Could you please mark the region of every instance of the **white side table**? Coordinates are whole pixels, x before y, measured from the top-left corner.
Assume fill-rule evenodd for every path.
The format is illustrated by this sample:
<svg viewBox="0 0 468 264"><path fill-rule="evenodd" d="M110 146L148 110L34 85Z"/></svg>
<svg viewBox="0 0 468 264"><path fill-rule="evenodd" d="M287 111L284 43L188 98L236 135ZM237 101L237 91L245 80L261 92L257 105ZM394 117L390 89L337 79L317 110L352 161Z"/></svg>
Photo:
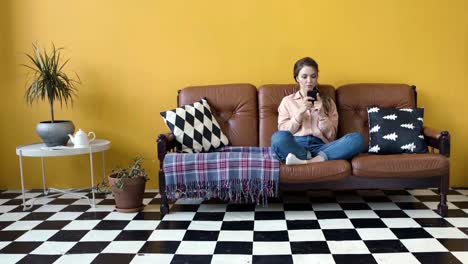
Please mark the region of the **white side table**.
<svg viewBox="0 0 468 264"><path fill-rule="evenodd" d="M95 192L94 183L93 160L93 153L101 152L102 154L103 177L105 177L105 156L104 154L106 150L110 149L110 141L101 139L96 139L90 143L90 147L80 148L75 148L72 146L68 146L46 147L45 143L40 143L18 146L16 149L16 153L19 157L21 182L23 201L23 210L31 209L34 204L35 199L55 197L66 193L80 198L84 198L88 200L90 206L95 207ZM89 154L90 162L90 175L91 179L92 201L85 195L81 195L73 192L79 191L71 189L69 191L52 188L46 189L45 176L44 159L46 157L71 156L83 154ZM26 206L26 201L24 185L23 164L23 157L40 157L42 166L42 177L44 196L30 199L27 201L32 203ZM49 195L50 191L54 191L55 193Z"/></svg>

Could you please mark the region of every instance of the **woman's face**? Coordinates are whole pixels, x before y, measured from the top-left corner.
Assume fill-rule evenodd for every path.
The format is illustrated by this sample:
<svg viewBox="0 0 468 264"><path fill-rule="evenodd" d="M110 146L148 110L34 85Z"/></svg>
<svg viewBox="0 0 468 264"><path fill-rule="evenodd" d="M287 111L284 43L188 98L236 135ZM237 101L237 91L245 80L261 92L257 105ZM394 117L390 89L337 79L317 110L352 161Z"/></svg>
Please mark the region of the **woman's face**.
<svg viewBox="0 0 468 264"><path fill-rule="evenodd" d="M300 86L301 93L306 96L307 91L312 90L317 84L318 74L314 67L308 66L304 66L299 72L298 76L296 78L297 81Z"/></svg>

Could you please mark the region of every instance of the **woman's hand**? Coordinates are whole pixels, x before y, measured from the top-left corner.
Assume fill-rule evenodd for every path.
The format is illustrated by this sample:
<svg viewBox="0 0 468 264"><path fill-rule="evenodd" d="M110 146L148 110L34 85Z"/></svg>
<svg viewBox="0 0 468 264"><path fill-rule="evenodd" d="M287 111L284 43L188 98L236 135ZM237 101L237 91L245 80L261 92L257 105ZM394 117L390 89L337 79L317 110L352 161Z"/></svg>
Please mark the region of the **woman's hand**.
<svg viewBox="0 0 468 264"><path fill-rule="evenodd" d="M300 123L302 120L305 113L309 110L313 108L312 97L304 97L302 100L302 101L299 108L299 112L297 116L295 116L296 121Z"/></svg>
<svg viewBox="0 0 468 264"><path fill-rule="evenodd" d="M317 99L313 104L313 110L316 111L320 112L322 108L323 104L323 102L321 98L319 93L317 93Z"/></svg>

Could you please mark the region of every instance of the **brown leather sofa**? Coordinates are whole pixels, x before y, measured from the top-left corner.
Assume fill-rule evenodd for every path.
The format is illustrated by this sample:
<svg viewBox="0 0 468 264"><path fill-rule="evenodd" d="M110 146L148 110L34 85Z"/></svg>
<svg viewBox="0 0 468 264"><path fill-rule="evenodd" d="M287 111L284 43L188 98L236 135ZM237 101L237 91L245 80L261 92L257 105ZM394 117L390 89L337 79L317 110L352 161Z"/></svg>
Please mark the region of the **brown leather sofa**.
<svg viewBox="0 0 468 264"><path fill-rule="evenodd" d="M369 155L365 152L349 160L338 160L302 165L289 166L282 164L280 168L280 190L345 189L384 189L407 188L438 188L440 193L439 214L446 216L448 211L446 198L449 186L449 170L450 136L447 131L440 131L425 127L424 135L430 148L430 154ZM206 97L219 124L233 146L271 146L271 135L277 130L278 107L283 97L297 91L298 87L294 84L280 85L266 85L256 88L249 84L230 84L226 85L217 85L189 87L179 91L177 102L179 106L192 103ZM320 85L320 91L329 95L335 100L339 115L338 138L350 132L361 132L368 141L368 129L367 106L377 106L391 108L416 108L417 97L416 88L405 84L376 84L366 83L344 85L335 89L329 85ZM162 164L166 153L170 151L177 151L178 145L172 134L160 134L157 140L158 156L160 163L159 179L161 198L161 216L169 212L168 203L165 191L165 178Z"/></svg>

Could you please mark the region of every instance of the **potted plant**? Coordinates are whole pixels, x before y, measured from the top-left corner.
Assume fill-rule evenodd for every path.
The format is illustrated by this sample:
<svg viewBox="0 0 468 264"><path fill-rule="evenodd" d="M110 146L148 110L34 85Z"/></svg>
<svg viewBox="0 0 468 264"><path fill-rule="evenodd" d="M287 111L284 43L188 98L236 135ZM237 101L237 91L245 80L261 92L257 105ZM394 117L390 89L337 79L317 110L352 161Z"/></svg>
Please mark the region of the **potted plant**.
<svg viewBox="0 0 468 264"><path fill-rule="evenodd" d="M51 120L40 122L36 127L36 131L43 141L48 147L62 145L66 145L68 141L68 134L73 134L75 128L71 120L56 120L54 114L54 102L58 101L62 107L64 102L67 107L69 103L73 104L73 98L77 93L76 85L81 83L77 74L77 80L70 78L63 70L64 66L68 63L69 59L62 62L61 50L64 48L57 48L52 43L52 48L48 53L45 49L41 51L37 45L33 43L33 54L26 54L32 65L22 64L32 71L33 77L31 81L27 83L27 88L25 94L25 98L28 104L32 104L35 101L48 101L50 108Z"/></svg>
<svg viewBox="0 0 468 264"><path fill-rule="evenodd" d="M127 167L114 169L108 177L109 184L105 183L105 180L102 184L103 187L110 187L114 196L117 211L122 212L135 212L139 211L144 207L143 200L146 182L149 179L145 170L142 166L143 158L139 156L134 158L132 163Z"/></svg>

